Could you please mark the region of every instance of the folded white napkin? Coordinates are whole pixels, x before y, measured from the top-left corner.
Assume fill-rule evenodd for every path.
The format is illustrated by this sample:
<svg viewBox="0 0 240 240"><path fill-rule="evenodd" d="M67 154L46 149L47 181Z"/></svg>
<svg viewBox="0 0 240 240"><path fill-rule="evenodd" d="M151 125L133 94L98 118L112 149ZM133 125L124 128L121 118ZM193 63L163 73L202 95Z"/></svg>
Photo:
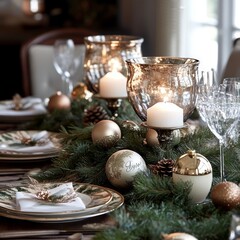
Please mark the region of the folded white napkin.
<svg viewBox="0 0 240 240"><path fill-rule="evenodd" d="M39 145L33 146L29 146L18 148L20 147L0 147L0 153L6 153L4 152L13 153L27 153L38 154L44 152L53 152L57 151L57 149L54 144L50 141L49 142L43 145L37 146Z"/></svg>
<svg viewBox="0 0 240 240"><path fill-rule="evenodd" d="M86 207L83 201L80 197L73 198L70 202L62 203L54 203L38 199L35 194L24 192L16 192L16 203L17 209L21 211L32 212L57 212L72 211L76 211L85 209ZM60 186L47 190L49 191L49 195L55 195L57 196L67 194L71 191L74 191L72 183L70 182L71 183L66 183L60 185Z"/></svg>
<svg viewBox="0 0 240 240"><path fill-rule="evenodd" d="M28 97L27 97L22 99L22 102L27 106L29 105L30 107L26 109L15 111L17 110L12 109L12 101L8 101L7 103L0 104L0 116L25 116L38 115L47 113L47 111L41 99L40 98Z"/></svg>

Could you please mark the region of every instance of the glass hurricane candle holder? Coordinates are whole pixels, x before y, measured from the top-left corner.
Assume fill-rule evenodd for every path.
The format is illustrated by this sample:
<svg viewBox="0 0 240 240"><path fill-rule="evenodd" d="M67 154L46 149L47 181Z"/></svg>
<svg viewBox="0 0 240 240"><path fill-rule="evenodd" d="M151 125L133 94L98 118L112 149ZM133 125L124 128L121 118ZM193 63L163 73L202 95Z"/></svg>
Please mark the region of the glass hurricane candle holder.
<svg viewBox="0 0 240 240"><path fill-rule="evenodd" d="M134 36L122 35L96 35L94 36L89 36L84 38L86 50L84 63L85 77L85 81L89 89L94 93L99 93L99 80L108 73L112 71L116 71L119 72L125 76L127 76L127 68L125 60L132 58L142 57L142 53L141 46L144 39L139 37Z"/></svg>
<svg viewBox="0 0 240 240"><path fill-rule="evenodd" d="M128 69L127 88L128 98L135 111L142 121L147 121L147 109L159 102L169 102L174 104L183 109L183 120L186 121L194 110L196 97L196 85L198 78L198 72L199 60L191 58L169 57L141 57L139 58L134 58L126 60ZM169 128L176 127L182 127L180 126L169 126Z"/></svg>

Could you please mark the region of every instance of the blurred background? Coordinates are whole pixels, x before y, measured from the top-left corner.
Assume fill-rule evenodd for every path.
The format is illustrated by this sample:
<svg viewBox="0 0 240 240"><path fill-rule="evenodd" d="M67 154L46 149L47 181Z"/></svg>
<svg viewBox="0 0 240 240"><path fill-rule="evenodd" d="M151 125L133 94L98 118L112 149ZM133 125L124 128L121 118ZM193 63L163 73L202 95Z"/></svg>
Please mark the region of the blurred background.
<svg viewBox="0 0 240 240"><path fill-rule="evenodd" d="M240 0L234 0L127 0L11 0L0 0L0 50L1 54L0 61L1 77L0 99L9 99L16 93L22 93L21 78L20 51L21 45L29 39L39 34L49 30L65 27L82 27L92 29L101 34L128 34L141 36L145 39L142 48L144 56L172 56L191 57L199 59L201 68L214 68L219 79L232 49L233 40L240 36L240 18L237 13L240 8Z"/></svg>

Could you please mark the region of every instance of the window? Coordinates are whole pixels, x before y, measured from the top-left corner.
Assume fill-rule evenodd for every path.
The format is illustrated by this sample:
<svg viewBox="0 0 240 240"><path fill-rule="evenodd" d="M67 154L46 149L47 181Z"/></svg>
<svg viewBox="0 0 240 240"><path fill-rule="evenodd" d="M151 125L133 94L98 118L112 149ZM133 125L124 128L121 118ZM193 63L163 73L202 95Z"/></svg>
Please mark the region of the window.
<svg viewBox="0 0 240 240"><path fill-rule="evenodd" d="M141 0L141 10L136 11L140 6L138 0L121 0L119 3L121 7L120 22L122 28L133 34L139 35L144 37L145 54L158 56L169 55L192 57L200 60L200 68L214 68L217 72L218 79L220 79L224 68L232 49L233 40L240 36L240 18L238 12L240 8L240 0Z"/></svg>
<svg viewBox="0 0 240 240"><path fill-rule="evenodd" d="M233 37L236 38L240 37L240 20L239 16L240 2L239 0L234 0L233 5Z"/></svg>
<svg viewBox="0 0 240 240"><path fill-rule="evenodd" d="M240 21L237 9L240 9L240 0L188 0L187 3L187 23L189 26L189 37L186 42L185 51L187 55L199 59L201 68L214 68L217 72L218 79L220 79L224 67L232 49L232 44L234 39L240 36Z"/></svg>

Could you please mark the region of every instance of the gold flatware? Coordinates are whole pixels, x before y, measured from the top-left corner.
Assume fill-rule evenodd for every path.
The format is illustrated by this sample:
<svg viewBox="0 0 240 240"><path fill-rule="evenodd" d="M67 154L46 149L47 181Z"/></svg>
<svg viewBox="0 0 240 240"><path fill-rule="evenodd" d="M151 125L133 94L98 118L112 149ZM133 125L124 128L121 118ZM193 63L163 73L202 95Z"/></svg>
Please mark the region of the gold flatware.
<svg viewBox="0 0 240 240"><path fill-rule="evenodd" d="M56 235L60 234L61 231L59 230L36 230L32 231L13 231L1 232L0 239L10 239L22 237L40 236L49 235Z"/></svg>
<svg viewBox="0 0 240 240"><path fill-rule="evenodd" d="M0 239L14 239L26 237L35 237L43 238L46 236L58 236L57 240L58 239L61 237L65 237L66 239L71 240L82 239L82 237L83 233L87 235L91 235L95 234L100 231L99 230L85 229L79 229L75 230L36 230L16 231L11 231L1 232L0 237Z"/></svg>

